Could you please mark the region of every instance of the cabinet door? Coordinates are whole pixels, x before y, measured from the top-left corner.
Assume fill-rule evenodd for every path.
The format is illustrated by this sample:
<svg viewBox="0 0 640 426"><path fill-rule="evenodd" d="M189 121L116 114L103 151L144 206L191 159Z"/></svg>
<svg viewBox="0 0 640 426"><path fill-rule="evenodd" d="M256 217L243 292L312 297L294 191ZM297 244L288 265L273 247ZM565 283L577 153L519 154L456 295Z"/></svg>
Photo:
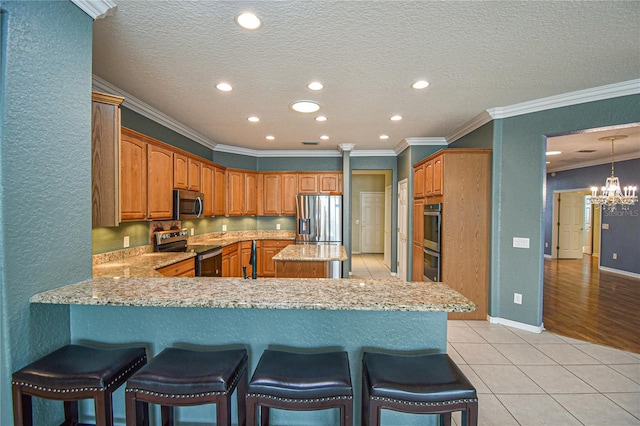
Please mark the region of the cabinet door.
<svg viewBox="0 0 640 426"><path fill-rule="evenodd" d="M174 180L173 184L174 188L179 189L188 189L188 159L185 155L174 153L173 156L173 164Z"/></svg>
<svg viewBox="0 0 640 426"><path fill-rule="evenodd" d="M225 170L221 168L215 167L214 174L213 215L218 216L224 216L226 213L227 187L227 182Z"/></svg>
<svg viewBox="0 0 640 426"><path fill-rule="evenodd" d="M215 168L212 164L202 163L202 191L204 195L204 216L213 216L214 212L214 180Z"/></svg>
<svg viewBox="0 0 640 426"><path fill-rule="evenodd" d="M296 174L282 174L280 182L280 189L281 187L280 197L281 205L280 214L285 215L296 215L296 201L298 178Z"/></svg>
<svg viewBox="0 0 640 426"><path fill-rule="evenodd" d="M244 172L235 170L227 170L226 173L228 201L228 208L227 215L240 215L244 214L245 191L244 186Z"/></svg>
<svg viewBox="0 0 640 426"><path fill-rule="evenodd" d="M338 174L319 174L319 189L321 193L341 192L340 175Z"/></svg>
<svg viewBox="0 0 640 426"><path fill-rule="evenodd" d="M153 220L168 219L172 219L173 207L172 197L173 181L173 152L169 150L150 144L149 143L147 153L147 165L148 169L147 178L148 197L147 201L148 205L148 218Z"/></svg>
<svg viewBox="0 0 640 426"><path fill-rule="evenodd" d="M194 191L201 191L201 170L202 164L200 161L190 158L188 160L188 189Z"/></svg>
<svg viewBox="0 0 640 426"><path fill-rule="evenodd" d="M260 257L262 258L257 261L261 263L262 276L267 277L275 277L275 261L271 260L278 252L291 243L290 241L278 240L263 240L261 243Z"/></svg>
<svg viewBox="0 0 640 426"><path fill-rule="evenodd" d="M298 189L300 193L318 193L318 181L316 173L300 173L298 176Z"/></svg>
<svg viewBox="0 0 640 426"><path fill-rule="evenodd" d="M121 208L121 220L125 221L140 220L146 219L147 215L147 143L123 132L121 139L121 198L120 202Z"/></svg>
<svg viewBox="0 0 640 426"><path fill-rule="evenodd" d="M443 195L443 187L444 165L444 156L440 155L432 160L433 162L433 183L432 187L433 195Z"/></svg>
<svg viewBox="0 0 640 426"><path fill-rule="evenodd" d="M425 185L425 163L414 167L414 171L413 188L414 198L421 198L425 196L425 191L424 193Z"/></svg>
<svg viewBox="0 0 640 426"><path fill-rule="evenodd" d="M263 174L263 211L264 215L271 216L279 215L281 206L280 198L281 190L281 176L278 174Z"/></svg>
<svg viewBox="0 0 640 426"><path fill-rule="evenodd" d="M241 272L239 254L238 250L236 249L236 250L231 252L229 255L229 266L230 276L233 277L239 277L241 276Z"/></svg>
<svg viewBox="0 0 640 426"><path fill-rule="evenodd" d="M428 196L433 195L433 159L424 164L424 170L425 168L424 177L424 196Z"/></svg>
<svg viewBox="0 0 640 426"><path fill-rule="evenodd" d="M417 200L414 200L413 207L413 216L414 220L413 227L413 244L421 247L422 249L423 243L424 211L424 202L421 198Z"/></svg>
<svg viewBox="0 0 640 426"><path fill-rule="evenodd" d="M245 194L245 207L244 214L249 215L257 215L257 186L258 178L257 173L253 172L244 172L245 184L244 188Z"/></svg>
<svg viewBox="0 0 640 426"><path fill-rule="evenodd" d="M419 281L419 282L423 281L423 277L424 273L423 268L424 257L423 246L414 244L412 246L413 250L412 257L412 281Z"/></svg>

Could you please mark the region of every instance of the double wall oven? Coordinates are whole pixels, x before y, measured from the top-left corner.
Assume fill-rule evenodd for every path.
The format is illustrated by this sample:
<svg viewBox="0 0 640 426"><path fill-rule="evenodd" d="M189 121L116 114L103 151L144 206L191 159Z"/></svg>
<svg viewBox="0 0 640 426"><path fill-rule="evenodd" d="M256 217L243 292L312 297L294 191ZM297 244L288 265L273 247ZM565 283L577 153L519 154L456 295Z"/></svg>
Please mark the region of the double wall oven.
<svg viewBox="0 0 640 426"><path fill-rule="evenodd" d="M185 228L171 230L154 232L154 249L158 252L192 252L196 253L195 262L195 275L205 277L218 277L222 276L222 247L219 245L188 245L188 230Z"/></svg>
<svg viewBox="0 0 640 426"><path fill-rule="evenodd" d="M442 203L436 204L427 204L424 206L423 247L424 262L423 267L423 280L437 282L441 281L441 238L442 216Z"/></svg>

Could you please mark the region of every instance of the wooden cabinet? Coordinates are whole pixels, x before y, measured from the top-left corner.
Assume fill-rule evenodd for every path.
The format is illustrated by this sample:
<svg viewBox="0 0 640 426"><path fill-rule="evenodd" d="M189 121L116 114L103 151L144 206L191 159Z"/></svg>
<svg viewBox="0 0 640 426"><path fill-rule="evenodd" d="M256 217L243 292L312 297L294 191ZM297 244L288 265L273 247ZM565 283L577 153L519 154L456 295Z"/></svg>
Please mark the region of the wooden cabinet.
<svg viewBox="0 0 640 426"><path fill-rule="evenodd" d="M147 155L147 218L153 220L163 220L172 218L173 208L172 190L173 188L173 152L167 149L152 144L148 144Z"/></svg>
<svg viewBox="0 0 640 426"><path fill-rule="evenodd" d="M261 214L269 216L286 215L296 215L296 201L298 178L296 174L288 173L264 173L262 177L262 194L263 206Z"/></svg>
<svg viewBox="0 0 640 426"><path fill-rule="evenodd" d="M164 267L158 268L157 271L166 276L173 277L195 277L195 267L194 258L190 258L172 264Z"/></svg>
<svg viewBox="0 0 640 426"><path fill-rule="evenodd" d="M412 281L423 281L423 248L424 206L424 198L416 198L413 202L413 214L414 220L413 224L412 263Z"/></svg>
<svg viewBox="0 0 640 426"><path fill-rule="evenodd" d="M271 259L285 247L293 243L292 241L284 240L263 240L261 243L261 249L259 253L259 261L262 273L261 276L266 277L275 277L275 262Z"/></svg>
<svg viewBox="0 0 640 426"><path fill-rule="evenodd" d="M425 164L424 163L414 166L413 179L413 190L414 198L421 198L425 196L424 190L425 186Z"/></svg>
<svg viewBox="0 0 640 426"><path fill-rule="evenodd" d="M198 160L176 152L173 157L174 188L196 191L201 191L201 174L202 162Z"/></svg>
<svg viewBox="0 0 640 426"><path fill-rule="evenodd" d="M240 270L239 250L238 252L239 244L236 243L223 247L222 252L222 277L237 277L241 276Z"/></svg>
<svg viewBox="0 0 640 426"><path fill-rule="evenodd" d="M444 155L441 154L422 161L414 166L413 184L414 186L414 198L428 197L433 196L442 195L443 185Z"/></svg>
<svg viewBox="0 0 640 426"><path fill-rule="evenodd" d="M227 169L226 173L227 187L227 215L256 215L258 211L258 207L257 186L258 176L257 172L246 171L233 169Z"/></svg>
<svg viewBox="0 0 640 426"><path fill-rule="evenodd" d="M215 200L214 199L214 182L215 168L212 164L206 163L202 163L201 174L201 191L204 195L204 217L213 216Z"/></svg>
<svg viewBox="0 0 640 426"><path fill-rule="evenodd" d="M301 193L318 193L318 182L317 177L315 173L298 173L298 191Z"/></svg>
<svg viewBox="0 0 640 426"><path fill-rule="evenodd" d="M213 216L224 216L227 211L227 184L226 169L215 166L214 171L214 193Z"/></svg>
<svg viewBox="0 0 640 426"><path fill-rule="evenodd" d="M258 174L255 172L244 172L244 178L245 182L244 185L245 195L244 210L243 215L257 215L258 211L258 197L257 192Z"/></svg>
<svg viewBox="0 0 640 426"><path fill-rule="evenodd" d="M491 151L487 149L445 149L427 158L414 166L414 178L417 167L425 166L425 197L420 200L424 203L442 203L441 256L441 280L454 289L473 301L478 309L472 313L449 313L449 319L485 320L488 312L489 236L490 202L490 171ZM423 218L414 203L414 231L421 233ZM422 235L414 235L414 264L413 273L418 273L415 267L419 252L415 249L417 240Z"/></svg>
<svg viewBox="0 0 640 426"><path fill-rule="evenodd" d="M298 193L329 193L342 192L342 173L336 172L303 172L298 174Z"/></svg>
<svg viewBox="0 0 640 426"><path fill-rule="evenodd" d="M194 191L200 192L202 187L201 186L201 172L202 162L192 158L188 158L188 189Z"/></svg>
<svg viewBox="0 0 640 426"><path fill-rule="evenodd" d="M120 132L121 115L120 108L123 98L111 95L92 92L92 187L92 227L109 227L118 226L120 222Z"/></svg>
<svg viewBox="0 0 640 426"><path fill-rule="evenodd" d="M121 146L121 217L123 221L140 220L158 220L171 219L173 210L172 201L173 177L173 152L168 149L149 143L150 138L122 127Z"/></svg>

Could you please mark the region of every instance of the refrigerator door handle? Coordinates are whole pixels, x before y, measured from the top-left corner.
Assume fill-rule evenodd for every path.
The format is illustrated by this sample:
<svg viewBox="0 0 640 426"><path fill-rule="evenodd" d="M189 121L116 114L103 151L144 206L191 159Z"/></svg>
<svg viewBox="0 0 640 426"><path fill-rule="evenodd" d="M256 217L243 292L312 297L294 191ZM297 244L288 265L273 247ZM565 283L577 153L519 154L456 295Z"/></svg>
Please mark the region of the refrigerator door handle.
<svg viewBox="0 0 640 426"><path fill-rule="evenodd" d="M310 218L306 218L302 219L298 219L298 234L305 235L309 235L310 233Z"/></svg>

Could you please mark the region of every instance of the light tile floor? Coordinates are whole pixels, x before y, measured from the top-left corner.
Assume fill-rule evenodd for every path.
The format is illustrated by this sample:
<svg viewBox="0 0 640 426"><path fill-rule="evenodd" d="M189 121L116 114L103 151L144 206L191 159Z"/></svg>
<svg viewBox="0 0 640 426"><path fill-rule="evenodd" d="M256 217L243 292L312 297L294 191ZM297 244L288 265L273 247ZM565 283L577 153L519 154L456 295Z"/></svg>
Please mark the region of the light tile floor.
<svg viewBox="0 0 640 426"><path fill-rule="evenodd" d="M606 426L640 425L640 354L622 351L545 332L538 334L481 321L448 321L448 353L474 385L479 395L479 426L535 425L583 425ZM352 255L352 277L365 278L391 278L389 271L383 264L382 255ZM460 425L460 417L458 413L453 417L455 425Z"/></svg>

